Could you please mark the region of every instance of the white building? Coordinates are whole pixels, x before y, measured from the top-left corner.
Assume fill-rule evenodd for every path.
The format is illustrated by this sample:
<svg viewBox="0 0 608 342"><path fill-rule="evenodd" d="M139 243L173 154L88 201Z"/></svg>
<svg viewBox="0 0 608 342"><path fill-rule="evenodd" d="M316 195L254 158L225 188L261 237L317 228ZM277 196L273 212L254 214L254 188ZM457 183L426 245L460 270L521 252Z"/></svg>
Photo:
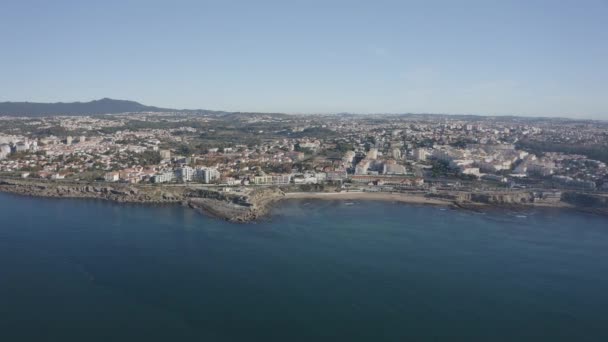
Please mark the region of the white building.
<svg viewBox="0 0 608 342"><path fill-rule="evenodd" d="M197 168L194 176L197 180L207 184L211 183L219 179L220 177L220 173L217 169L213 168Z"/></svg>
<svg viewBox="0 0 608 342"><path fill-rule="evenodd" d="M62 175L58 173L56 173L51 176L51 178L52 180L65 179L65 175Z"/></svg>
<svg viewBox="0 0 608 342"><path fill-rule="evenodd" d="M385 163L383 167L383 174L390 175L402 175L406 174L406 170L405 166L393 163Z"/></svg>
<svg viewBox="0 0 608 342"><path fill-rule="evenodd" d="M25 142L17 142L15 146L15 152L25 152L29 150L30 148L30 147L29 143Z"/></svg>
<svg viewBox="0 0 608 342"><path fill-rule="evenodd" d="M172 171L165 171L167 172L160 173L152 177L152 181L155 183L164 183L173 181L175 178L175 173Z"/></svg>
<svg viewBox="0 0 608 342"><path fill-rule="evenodd" d="M397 160L401 160L402 158L402 154L400 149L396 148L395 147L392 151L392 157Z"/></svg>
<svg viewBox="0 0 608 342"><path fill-rule="evenodd" d="M346 170L337 170L335 171L328 171L326 174L326 180L329 181L342 181L348 178L346 177L348 176Z"/></svg>
<svg viewBox="0 0 608 342"><path fill-rule="evenodd" d="M0 145L0 159L4 159L5 158L9 155L11 154L11 149L9 145L7 144L4 144Z"/></svg>
<svg viewBox="0 0 608 342"><path fill-rule="evenodd" d="M478 168L467 167L461 169L461 173L465 175L471 175L475 176L479 178L481 176L480 169Z"/></svg>
<svg viewBox="0 0 608 342"><path fill-rule="evenodd" d="M259 185L282 185L289 184L291 180L291 175L275 175L267 176L269 175L265 176L255 176L254 179L254 184Z"/></svg>
<svg viewBox="0 0 608 342"><path fill-rule="evenodd" d="M185 182L189 182L193 180L195 175L195 171L192 167L186 166L184 166L176 170L176 177L182 181Z"/></svg>
<svg viewBox="0 0 608 342"><path fill-rule="evenodd" d="M317 178L316 178L315 174L311 173L305 173L303 174L297 174L293 176L293 182L296 184L317 184L318 182Z"/></svg>
<svg viewBox="0 0 608 342"><path fill-rule="evenodd" d="M107 182L115 182L119 180L119 173L117 172L109 172L104 175L104 180Z"/></svg>
<svg viewBox="0 0 608 342"><path fill-rule="evenodd" d="M413 150L413 156L415 160L421 161L425 161L428 154L427 150L423 148L418 148Z"/></svg>
<svg viewBox="0 0 608 342"><path fill-rule="evenodd" d="M357 165L355 169L355 174L358 175L366 175L370 166L370 161L366 159L362 159Z"/></svg>
<svg viewBox="0 0 608 342"><path fill-rule="evenodd" d="M355 152L353 151L347 151L344 156L343 161L346 163L352 164L355 156Z"/></svg>
<svg viewBox="0 0 608 342"><path fill-rule="evenodd" d="M377 159L378 155L378 149L376 148L370 148L370 149L367 153L366 158L369 159L373 160Z"/></svg>

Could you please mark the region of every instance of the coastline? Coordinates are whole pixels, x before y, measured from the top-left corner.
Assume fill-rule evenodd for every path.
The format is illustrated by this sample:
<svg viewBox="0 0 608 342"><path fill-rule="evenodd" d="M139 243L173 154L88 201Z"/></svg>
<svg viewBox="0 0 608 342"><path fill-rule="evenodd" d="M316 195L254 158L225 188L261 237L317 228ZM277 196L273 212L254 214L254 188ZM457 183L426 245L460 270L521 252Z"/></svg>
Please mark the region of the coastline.
<svg viewBox="0 0 608 342"><path fill-rule="evenodd" d="M334 192L330 193L318 192L289 192L282 198L286 200L293 199L309 199L332 200L366 200L387 201L414 204L420 204L444 206L454 205L452 201L435 198L430 198L423 195L416 194L402 193L374 192Z"/></svg>
<svg viewBox="0 0 608 342"><path fill-rule="evenodd" d="M163 204L180 204L212 217L232 222L245 223L268 218L276 202L296 199L358 201L382 201L421 205L439 206L472 211L501 210L523 210L536 207L563 209L572 209L584 212L608 216L608 197L604 195L596 195L574 192L569 192L557 199L537 198L537 194L529 191L505 192L484 192L448 191L433 193L420 191L400 192L361 192L357 191L321 192L289 191L275 187L247 188L236 191L223 191L219 189L196 186L155 186L117 183L67 183L38 182L30 180L12 180L0 179L0 192L5 192L28 196L52 198L83 198L107 200L120 203Z"/></svg>
<svg viewBox="0 0 608 342"><path fill-rule="evenodd" d="M371 192L337 192L333 193L315 192L293 192L284 194L286 195L280 200L325 200L358 201L381 201L406 204L442 207L459 210L482 212L497 210L521 211L533 208L544 208L561 209L580 210L580 208L570 204L562 202L539 202L517 203L486 203L466 201L462 201L437 197L428 197L428 194L414 193ZM599 211L598 214L604 214Z"/></svg>

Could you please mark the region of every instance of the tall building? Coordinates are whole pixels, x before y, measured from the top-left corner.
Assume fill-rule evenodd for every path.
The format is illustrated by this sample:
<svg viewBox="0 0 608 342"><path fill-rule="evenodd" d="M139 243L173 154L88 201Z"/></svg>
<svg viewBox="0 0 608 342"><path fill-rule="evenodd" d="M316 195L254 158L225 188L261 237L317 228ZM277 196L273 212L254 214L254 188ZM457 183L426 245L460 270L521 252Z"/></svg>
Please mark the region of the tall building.
<svg viewBox="0 0 608 342"><path fill-rule="evenodd" d="M392 157L396 160L401 160L402 158L401 150L397 148L394 148L392 151Z"/></svg>
<svg viewBox="0 0 608 342"><path fill-rule="evenodd" d="M355 152L353 151L347 151L344 156L343 161L346 163L352 163L354 159L355 155Z"/></svg>
<svg viewBox="0 0 608 342"><path fill-rule="evenodd" d="M189 182L193 180L195 175L195 171L192 167L186 166L184 166L179 169L176 172L179 179L184 182Z"/></svg>
<svg viewBox="0 0 608 342"><path fill-rule="evenodd" d="M370 148L366 156L367 159L375 160L376 158L377 160L378 150L377 148Z"/></svg>
<svg viewBox="0 0 608 342"><path fill-rule="evenodd" d="M68 136L66 139L66 143L67 145L71 145L73 140L72 136Z"/></svg>
<svg viewBox="0 0 608 342"><path fill-rule="evenodd" d="M418 148L413 150L413 155L415 160L421 161L425 161L427 156L427 151L423 148Z"/></svg>
<svg viewBox="0 0 608 342"><path fill-rule="evenodd" d="M152 181L155 183L162 183L169 182L175 179L175 173L172 171L165 171L167 172L160 173L152 177Z"/></svg>
<svg viewBox="0 0 608 342"><path fill-rule="evenodd" d="M4 159L5 158L9 155L11 154L11 147L7 144L1 144L0 147L0 159Z"/></svg>
<svg viewBox="0 0 608 342"><path fill-rule="evenodd" d="M366 175L370 166L370 161L366 159L363 159L356 165L355 172L356 175Z"/></svg>
<svg viewBox="0 0 608 342"><path fill-rule="evenodd" d="M194 176L197 180L207 184L211 183L220 178L220 173L217 169L213 168L197 168Z"/></svg>
<svg viewBox="0 0 608 342"><path fill-rule="evenodd" d="M80 143L84 143L86 141L86 137L84 136L80 136L79 141Z"/></svg>

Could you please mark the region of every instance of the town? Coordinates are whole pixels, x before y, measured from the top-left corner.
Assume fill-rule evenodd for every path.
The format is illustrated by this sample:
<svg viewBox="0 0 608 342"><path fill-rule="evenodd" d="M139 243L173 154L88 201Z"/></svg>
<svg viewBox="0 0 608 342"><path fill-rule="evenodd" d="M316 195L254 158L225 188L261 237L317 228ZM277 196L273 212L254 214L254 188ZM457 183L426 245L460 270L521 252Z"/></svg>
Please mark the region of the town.
<svg viewBox="0 0 608 342"><path fill-rule="evenodd" d="M608 122L534 118L428 115L301 115L242 113L217 114L207 113L151 112L91 116L0 117L0 175L6 177L97 182L192 184L223 187L303 185L313 188L331 184L350 191L396 191L400 189L433 189L437 187L460 189L529 188L608 191Z"/></svg>

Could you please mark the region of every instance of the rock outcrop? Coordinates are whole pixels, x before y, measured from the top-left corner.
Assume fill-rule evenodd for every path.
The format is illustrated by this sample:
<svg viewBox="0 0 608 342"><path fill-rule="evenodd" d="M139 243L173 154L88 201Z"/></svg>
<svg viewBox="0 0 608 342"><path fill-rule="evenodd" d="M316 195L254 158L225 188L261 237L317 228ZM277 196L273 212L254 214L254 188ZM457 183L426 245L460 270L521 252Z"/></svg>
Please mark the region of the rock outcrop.
<svg viewBox="0 0 608 342"><path fill-rule="evenodd" d="M178 188L174 189L163 189L155 187L140 187L135 185L123 184L115 184L111 185L103 184L63 183L44 182L42 181L37 182L16 180L0 180L0 191L15 193L25 195L45 197L88 198L93 198L109 200L120 202L149 203L171 203L180 202L183 198L183 190Z"/></svg>
<svg viewBox="0 0 608 342"><path fill-rule="evenodd" d="M463 192L449 191L428 195L431 197L435 197L453 201L458 204L473 203L495 205L502 205L507 204L511 205L518 204L527 204L534 203L536 199L535 194L531 192Z"/></svg>
<svg viewBox="0 0 608 342"><path fill-rule="evenodd" d="M566 203L570 204L578 208L584 209L585 211L603 214L608 214L608 195L604 194L596 194L580 192L570 191L562 193L561 200Z"/></svg>
<svg viewBox="0 0 608 342"><path fill-rule="evenodd" d="M259 219L268 215L271 208L271 204L284 196L284 194L281 190L273 188L262 188L252 190L246 195L223 193L205 190L198 190L188 193L187 205L192 208L200 210L205 213L234 222L247 222Z"/></svg>
<svg viewBox="0 0 608 342"><path fill-rule="evenodd" d="M218 191L212 188L207 189L193 188L185 186L139 185L114 183L110 184L94 184L24 180L0 179L0 191L32 196L66 198L93 198L125 203L180 203L215 217L235 222L245 222L258 219L268 214L270 209L270 204L284 195L282 191L270 188L254 189L244 193L231 193Z"/></svg>

